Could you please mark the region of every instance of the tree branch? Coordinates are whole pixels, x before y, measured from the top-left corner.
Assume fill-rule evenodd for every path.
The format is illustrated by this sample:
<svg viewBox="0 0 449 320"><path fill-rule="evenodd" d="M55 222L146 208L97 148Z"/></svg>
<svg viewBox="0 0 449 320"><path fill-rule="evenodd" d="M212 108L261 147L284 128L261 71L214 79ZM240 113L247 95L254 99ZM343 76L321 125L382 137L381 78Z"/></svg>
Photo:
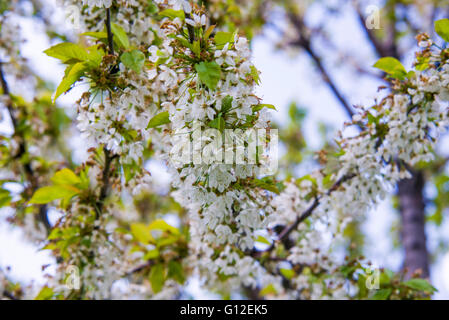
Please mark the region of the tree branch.
<svg viewBox="0 0 449 320"><path fill-rule="evenodd" d="M14 110L11 97L10 90L3 71L3 62L0 61L0 80L3 92L3 95L7 96L8 100L7 105L8 112L9 112L14 131L14 135L18 135L17 126L18 121L14 114ZM25 173L33 191L37 190L39 188L38 179L35 174L31 166L30 160L23 164L23 166ZM39 213L38 215L39 219L44 225L48 234L51 229L51 225L48 219L47 209L48 209L47 205L39 205ZM27 148L24 137L20 137L19 152L13 157L16 159L21 159L26 152Z"/></svg>
<svg viewBox="0 0 449 320"><path fill-rule="evenodd" d="M254 257L259 257L261 254L272 251L275 247L276 242L283 242L287 240L289 235L297 228L300 223L301 223L313 214L314 210L318 207L323 196L315 197L314 202L304 211L298 216L294 223L288 226L285 226L282 230L278 235L278 239L271 244L269 248L263 251L254 251L250 254ZM334 191L338 189L343 183L351 179L357 175L353 174L349 174L344 176L335 182L332 186L324 195L328 196Z"/></svg>
<svg viewBox="0 0 449 320"><path fill-rule="evenodd" d="M291 44L301 47L310 56L317 66L319 71L321 74L323 79L328 86L331 90L334 95L338 100L350 118L354 115L354 112L349 104L337 87L330 75L323 64L321 59L318 55L313 49L311 43L310 37L307 33L307 28L305 25L302 17L293 13L289 12L287 14L291 22L295 27L298 32L298 39Z"/></svg>
<svg viewBox="0 0 449 320"><path fill-rule="evenodd" d="M3 291L3 296L4 296L11 300L20 300L16 297L10 292L6 290Z"/></svg>
<svg viewBox="0 0 449 320"><path fill-rule="evenodd" d="M96 203L96 219L99 218L103 210L105 200L108 194L109 186L110 182L109 182L112 160L118 155L113 155L104 145L103 149L105 160L104 167L102 173L102 186L100 190L100 194L98 199ZM113 55L115 54L114 49L113 39L113 35L111 27L111 19L110 8L106 8L106 18L105 23L107 31L108 44L109 54ZM109 93L111 97L111 92L109 92Z"/></svg>
<svg viewBox="0 0 449 320"><path fill-rule="evenodd" d="M108 44L109 50L109 54L114 55L113 32L112 34L111 25L111 19L110 8L107 8L106 11L106 21L105 21L107 32Z"/></svg>

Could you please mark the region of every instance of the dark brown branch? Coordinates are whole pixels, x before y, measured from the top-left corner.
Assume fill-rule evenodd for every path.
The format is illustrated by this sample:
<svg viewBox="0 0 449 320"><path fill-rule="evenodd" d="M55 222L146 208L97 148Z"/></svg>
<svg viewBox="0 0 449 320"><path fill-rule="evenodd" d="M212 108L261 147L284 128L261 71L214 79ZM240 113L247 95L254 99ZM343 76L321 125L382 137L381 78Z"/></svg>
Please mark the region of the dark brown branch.
<svg viewBox="0 0 449 320"><path fill-rule="evenodd" d="M138 266L131 270L126 273L126 276L130 276L141 271L145 270L147 268L153 266L155 262L153 260L149 260L149 261L143 264Z"/></svg>
<svg viewBox="0 0 449 320"><path fill-rule="evenodd" d="M399 54L395 40L397 32L395 24L395 20L388 26L387 33L388 37L384 43L375 35L374 29L369 29L366 24L366 18L363 14L359 5L355 4L354 6L361 26L370 42L374 48L376 53L378 57L386 57L390 56L399 59ZM395 10L394 5L390 10Z"/></svg>
<svg viewBox="0 0 449 320"><path fill-rule="evenodd" d="M304 221L313 214L314 210L318 207L323 196L319 196L314 199L312 204L304 211L298 216L294 223L288 226L285 226L279 234L277 240L271 244L269 248L263 251L253 251L251 254L255 257L259 257L261 254L272 251L275 247L276 242L282 242L286 241L288 237L298 226L298 225ZM329 190L324 195L330 195L334 191L338 189L343 183L351 179L357 175L354 174L350 174L344 176L335 182Z"/></svg>
<svg viewBox="0 0 449 320"><path fill-rule="evenodd" d="M102 173L102 186L100 190L100 194L98 199L96 203L96 219L99 218L103 210L105 200L108 194L110 181L109 182L112 160L117 156L113 154L104 145L103 149L104 155L104 167ZM107 31L109 53L114 56L113 34L111 28L111 17L110 10L108 7L106 10L106 19L105 23Z"/></svg>
<svg viewBox="0 0 449 320"><path fill-rule="evenodd" d="M318 206L322 197L316 197L314 201L311 206L300 215L293 224L285 228L284 229L279 235L279 240L282 241L288 237L291 232L297 228L299 224L308 218ZM352 175L348 175L344 176L334 183L334 185L327 191L325 195L329 195L339 187L345 182L351 179L356 175L354 174L350 174Z"/></svg>
<svg viewBox="0 0 449 320"><path fill-rule="evenodd" d="M114 55L114 51L113 34L111 28L111 19L110 8L107 8L106 11L106 23L105 21L107 32L108 44L109 50L109 54Z"/></svg>
<svg viewBox="0 0 449 320"><path fill-rule="evenodd" d="M331 90L334 95L339 101L350 118L354 115L354 112L349 104L343 95L337 87L330 75L323 64L321 59L312 47L310 37L307 33L307 28L302 17L293 13L287 13L288 17L291 22L295 27L298 32L298 39L291 44L301 47L312 59L315 63L325 82Z"/></svg>
<svg viewBox="0 0 449 320"><path fill-rule="evenodd" d="M16 297L10 292L6 290L3 291L3 296L4 296L9 299L12 300L20 300Z"/></svg>
<svg viewBox="0 0 449 320"><path fill-rule="evenodd" d="M105 147L103 148L105 159L104 167L102 173L102 186L100 190L100 194L98 200L96 204L97 211L96 212L96 218L98 219L102 212L104 204L104 202L108 194L109 186L110 170L112 161L116 156L117 155L112 155L110 151Z"/></svg>
<svg viewBox="0 0 449 320"><path fill-rule="evenodd" d="M187 26L187 28L189 36L189 42L192 43L195 41L195 36L194 27L192 25L188 24L186 24ZM191 19L191 18L190 14L186 14L186 18Z"/></svg>
<svg viewBox="0 0 449 320"><path fill-rule="evenodd" d="M423 197L424 177L422 172L409 169L412 174L411 179L404 179L398 182L398 187L399 209L401 216L401 238L405 253L404 264L404 268L407 272L406 277L410 279L416 272L420 276L425 278L429 277L429 258L426 245L425 222L425 206Z"/></svg>
<svg viewBox="0 0 449 320"><path fill-rule="evenodd" d="M355 9L361 26L370 42L374 48L376 52L379 57L383 57L388 56L387 52L384 47L384 46L376 36L373 30L375 29L369 29L366 25L365 17L364 16L361 11L361 9L359 5L355 5Z"/></svg>

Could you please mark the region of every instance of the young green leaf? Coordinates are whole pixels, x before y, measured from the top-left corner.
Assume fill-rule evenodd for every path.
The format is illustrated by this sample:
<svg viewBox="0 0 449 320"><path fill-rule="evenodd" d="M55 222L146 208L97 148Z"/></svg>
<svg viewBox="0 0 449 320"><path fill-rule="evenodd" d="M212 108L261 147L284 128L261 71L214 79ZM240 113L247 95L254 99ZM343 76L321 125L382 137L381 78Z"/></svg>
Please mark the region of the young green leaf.
<svg viewBox="0 0 449 320"><path fill-rule="evenodd" d="M215 62L211 62L202 62L198 64L195 65L195 68L202 83L204 83L209 89L214 90L216 87L221 76L221 69L219 65Z"/></svg>
<svg viewBox="0 0 449 320"><path fill-rule="evenodd" d="M449 19L445 18L447 19L443 19L435 21L434 25L435 27L435 32L442 38L447 42L449 42Z"/></svg>
<svg viewBox="0 0 449 320"><path fill-rule="evenodd" d="M81 34L83 36L87 36L95 38L100 40L105 39L107 39L107 33L105 32L86 32Z"/></svg>
<svg viewBox="0 0 449 320"><path fill-rule="evenodd" d="M404 78L407 74L407 72L403 65L402 65L400 61L395 58L391 57L385 57L380 59L372 66L379 69L385 72L391 76L392 77L401 80L405 79Z"/></svg>
<svg viewBox="0 0 449 320"><path fill-rule="evenodd" d="M392 292L392 290L391 288L387 288L385 289L381 289L377 290L375 294L373 295L372 299L377 300L387 300L390 296Z"/></svg>
<svg viewBox="0 0 449 320"><path fill-rule="evenodd" d="M167 9L160 12L159 11L159 15L162 17L167 17L171 19L180 18L181 20L185 20L185 14L183 10L182 10Z"/></svg>
<svg viewBox="0 0 449 320"><path fill-rule="evenodd" d="M0 188L0 208L1 208L5 206L9 205L9 204L12 199L11 194L10 196L10 191L9 191L5 189Z"/></svg>
<svg viewBox="0 0 449 320"><path fill-rule="evenodd" d="M223 98L222 102L221 111L223 114L227 112L232 109L232 105L233 97L229 95L224 98Z"/></svg>
<svg viewBox="0 0 449 320"><path fill-rule="evenodd" d="M220 116L209 122L209 127L217 129L222 132L225 128L225 123L224 119Z"/></svg>
<svg viewBox="0 0 449 320"><path fill-rule="evenodd" d="M123 53L121 57L121 62L128 68L135 71L135 72L140 73L145 61L145 55L139 50L134 50L132 51Z"/></svg>
<svg viewBox="0 0 449 320"><path fill-rule="evenodd" d="M143 243L141 244L145 244L154 243L154 239L151 234L149 227L142 223L134 223L130 225L132 235L134 236L137 241Z"/></svg>
<svg viewBox="0 0 449 320"><path fill-rule="evenodd" d="M280 272L286 279L292 279L294 277L295 273L292 269L288 269L282 268L281 267Z"/></svg>
<svg viewBox="0 0 449 320"><path fill-rule="evenodd" d="M176 280L179 284L183 284L185 281L184 271L181 264L179 262L172 260L171 260L168 265L168 273L167 277Z"/></svg>
<svg viewBox="0 0 449 320"><path fill-rule="evenodd" d="M38 294L34 299L35 300L49 300L53 298L54 294L54 293L53 289L46 286L42 288Z"/></svg>
<svg viewBox="0 0 449 320"><path fill-rule="evenodd" d="M276 294L277 292L277 291L273 285L274 284L270 284L266 286L260 291L260 295L263 296L269 295L272 294Z"/></svg>
<svg viewBox="0 0 449 320"><path fill-rule="evenodd" d="M164 111L154 116L149 122L147 129L152 128L153 128L166 124L170 123L169 117L169 113L166 111Z"/></svg>
<svg viewBox="0 0 449 320"><path fill-rule="evenodd" d="M149 231L154 230L168 231L173 234L175 235L179 235L180 233L178 229L166 223L164 220L160 219L157 219L151 223L148 227Z"/></svg>
<svg viewBox="0 0 449 320"><path fill-rule="evenodd" d="M59 85L54 96L53 101L53 102L63 93L67 92L75 82L77 82L84 74L86 70L86 67L84 63L80 62L79 62L71 66L68 66L66 70L66 74Z"/></svg>
<svg viewBox="0 0 449 320"><path fill-rule="evenodd" d="M251 65L250 68L251 71L250 74L253 79L257 85L260 85L261 81L260 80L260 76L259 72L255 66Z"/></svg>
<svg viewBox="0 0 449 320"><path fill-rule="evenodd" d="M427 280L418 278L414 278L407 281L403 282L404 285L412 289L432 293L437 291L437 289L432 286Z"/></svg>
<svg viewBox="0 0 449 320"><path fill-rule="evenodd" d="M270 241L268 240L264 237L260 235L259 235L256 240L256 242L259 242L267 245L271 245Z"/></svg>
<svg viewBox="0 0 449 320"><path fill-rule="evenodd" d="M48 56L56 58L60 60L64 63L75 62L81 62L87 60L88 54L86 50L80 46L76 44L72 43L60 43L44 51Z"/></svg>
<svg viewBox="0 0 449 320"><path fill-rule="evenodd" d="M204 39L207 40L210 36L215 28L216 25L212 25L205 31L204 35Z"/></svg>
<svg viewBox="0 0 449 320"><path fill-rule="evenodd" d="M271 110L275 110L277 109L273 106L275 105L267 104L261 104L257 105L254 105L252 108L253 112L256 112L262 110L264 108L273 109Z"/></svg>
<svg viewBox="0 0 449 320"><path fill-rule="evenodd" d="M150 273L149 278L153 292L157 293L161 291L165 282L165 270L164 265L160 264L155 264L151 269Z"/></svg>
<svg viewBox="0 0 449 320"><path fill-rule="evenodd" d="M34 193L29 203L32 204L45 204L55 200L64 198L65 199L69 199L78 194L80 190L72 186L66 185L56 185L54 186L48 186L40 188Z"/></svg>
<svg viewBox="0 0 449 320"><path fill-rule="evenodd" d="M67 168L65 168L61 170L55 173L55 174L51 179L54 184L59 185L75 185L81 182L81 179L71 170Z"/></svg>
<svg viewBox="0 0 449 320"><path fill-rule="evenodd" d="M150 250L145 254L143 258L144 260L148 260L155 259L159 257L160 253L158 249L154 249Z"/></svg>
<svg viewBox="0 0 449 320"><path fill-rule="evenodd" d="M224 47L225 44L233 41L233 33L229 32L226 32L220 31L216 33L214 37L214 41L217 47L220 48Z"/></svg>
<svg viewBox="0 0 449 320"><path fill-rule="evenodd" d="M128 49L130 44L129 45L129 40L127 35L124 29L120 26L116 24L112 23L111 26L111 30L114 36L114 39L119 46L124 49Z"/></svg>

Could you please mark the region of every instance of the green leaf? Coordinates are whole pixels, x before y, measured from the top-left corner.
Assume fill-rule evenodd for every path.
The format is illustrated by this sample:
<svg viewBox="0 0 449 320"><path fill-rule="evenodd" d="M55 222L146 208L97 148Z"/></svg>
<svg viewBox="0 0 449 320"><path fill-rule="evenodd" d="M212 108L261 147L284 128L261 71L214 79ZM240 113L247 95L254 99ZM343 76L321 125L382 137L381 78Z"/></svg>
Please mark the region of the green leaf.
<svg viewBox="0 0 449 320"><path fill-rule="evenodd" d="M154 230L168 231L172 233L172 234L179 235L180 233L178 229L168 224L163 220L162 219L158 219L154 221L148 226L149 231Z"/></svg>
<svg viewBox="0 0 449 320"><path fill-rule="evenodd" d="M198 64L195 64L195 68L202 83L204 83L209 89L214 90L216 87L221 77L221 69L219 65L215 62L202 62Z"/></svg>
<svg viewBox="0 0 449 320"><path fill-rule="evenodd" d="M276 111L276 107L275 109L274 105L268 104L261 104L257 105L254 105L252 108L253 112L256 112L262 110L264 108L266 108L271 109Z"/></svg>
<svg viewBox="0 0 449 320"><path fill-rule="evenodd" d="M134 223L130 225L132 235L134 236L137 241L143 244L145 244L154 243L154 239L151 234L149 227L142 223Z"/></svg>
<svg viewBox="0 0 449 320"><path fill-rule="evenodd" d="M225 123L224 119L220 116L217 118L216 118L208 123L209 127L218 129L219 131L223 131L225 127Z"/></svg>
<svg viewBox="0 0 449 320"><path fill-rule="evenodd" d="M216 33L214 37L214 41L217 47L220 48L224 47L225 44L231 42L233 42L233 33L229 32L226 32L220 31Z"/></svg>
<svg viewBox="0 0 449 320"><path fill-rule="evenodd" d="M37 190L33 195L30 201L30 204L45 204L55 200L64 198L65 199L69 199L78 194L80 190L72 186L68 185L59 185L55 186L49 186L43 187Z"/></svg>
<svg viewBox="0 0 449 320"><path fill-rule="evenodd" d="M282 268L281 267L280 272L286 279L292 279L295 274L295 272L291 269L286 269Z"/></svg>
<svg viewBox="0 0 449 320"><path fill-rule="evenodd" d="M98 39L107 39L107 37L108 37L106 32L86 32L81 34L83 36L87 36L92 37Z"/></svg>
<svg viewBox="0 0 449 320"><path fill-rule="evenodd" d="M0 208L4 207L8 205L12 199L12 198L9 191L5 189L0 189Z"/></svg>
<svg viewBox="0 0 449 320"><path fill-rule="evenodd" d="M181 263L177 262L178 261L171 260L168 265L168 276L166 277L176 280L179 284L183 284L185 281L184 271L182 267Z"/></svg>
<svg viewBox="0 0 449 320"><path fill-rule="evenodd" d="M166 124L170 123L169 117L169 113L166 111L164 111L154 116L149 122L147 129L152 128L153 128Z"/></svg>
<svg viewBox="0 0 449 320"><path fill-rule="evenodd" d="M99 67L105 54L104 50L102 49L100 45L95 45L88 48L88 54L87 58L86 63L90 68L94 69Z"/></svg>
<svg viewBox="0 0 449 320"><path fill-rule="evenodd" d="M197 57L200 57L201 55L201 46L200 41L194 41L192 45L190 46L189 46L193 52Z"/></svg>
<svg viewBox="0 0 449 320"><path fill-rule="evenodd" d="M185 14L183 10L182 10L167 9L160 12L159 15L163 17L167 17L171 19L180 18L181 20L185 20Z"/></svg>
<svg viewBox="0 0 449 320"><path fill-rule="evenodd" d="M63 231L59 228L55 227L50 233L47 238L47 240L54 240L59 238L63 235Z"/></svg>
<svg viewBox="0 0 449 320"><path fill-rule="evenodd" d="M260 295L263 296L271 294L276 294L277 292L273 285L271 284L269 284L260 291Z"/></svg>
<svg viewBox="0 0 449 320"><path fill-rule="evenodd" d="M159 250L157 249L152 249L154 250L150 250L144 255L143 259L146 260L154 259L159 257Z"/></svg>
<svg viewBox="0 0 449 320"><path fill-rule="evenodd" d="M38 294L34 299L35 300L49 300L53 298L54 294L54 292L52 288L47 287L43 287Z"/></svg>
<svg viewBox="0 0 449 320"><path fill-rule="evenodd" d="M402 65L400 61L395 58L391 57L385 57L380 59L372 66L379 69L385 72L391 76L392 77L401 80L405 79L404 78L407 74L407 72L403 65Z"/></svg>
<svg viewBox="0 0 449 320"><path fill-rule="evenodd" d="M256 240L256 241L264 244L271 245L270 241L269 241L264 237L260 235L259 235Z"/></svg>
<svg viewBox="0 0 449 320"><path fill-rule="evenodd" d="M415 290L423 291L431 293L438 291L438 290L431 285L427 280L418 278L414 278L407 281L403 282L403 285Z"/></svg>
<svg viewBox="0 0 449 320"><path fill-rule="evenodd" d="M280 194L280 192L276 183L276 182L266 177L267 178L259 179L255 179L254 182L254 186L259 187L266 190L270 191L277 194Z"/></svg>
<svg viewBox="0 0 449 320"><path fill-rule="evenodd" d="M259 71L257 69L254 65L251 65L250 67L251 71L250 75L251 75L257 85L259 85L261 81L260 82L260 78Z"/></svg>
<svg viewBox="0 0 449 320"><path fill-rule="evenodd" d="M367 296L368 291L366 287L366 276L362 274L359 274L357 281L357 283L359 290L358 295L359 299Z"/></svg>
<svg viewBox="0 0 449 320"><path fill-rule="evenodd" d="M442 38L447 42L449 42L449 19L443 19L435 21L434 25L435 27L435 32Z"/></svg>
<svg viewBox="0 0 449 320"><path fill-rule="evenodd" d="M145 61L145 55L139 50L134 50L132 51L123 53L121 57L121 62L128 68L135 71L135 72L140 73Z"/></svg>
<svg viewBox="0 0 449 320"><path fill-rule="evenodd" d="M128 182L134 177L136 172L135 170L136 168L136 164L134 163L130 164L122 164L123 171L126 182Z"/></svg>
<svg viewBox="0 0 449 320"><path fill-rule="evenodd" d="M222 102L221 111L223 113L225 113L232 109L232 105L233 97L229 95L224 98L223 98Z"/></svg>
<svg viewBox="0 0 449 320"><path fill-rule="evenodd" d="M119 46L124 49L128 49L130 44L129 45L129 40L127 35L124 29L120 26L116 24L112 23L111 26L111 30L113 34L115 37L114 39Z"/></svg>
<svg viewBox="0 0 449 320"><path fill-rule="evenodd" d="M165 282L165 273L164 266L161 264L155 264L151 269L150 273L149 278L153 292L157 293L161 291Z"/></svg>
<svg viewBox="0 0 449 320"><path fill-rule="evenodd" d="M216 26L217 25L212 25L205 31L204 35L204 39L207 40L209 38Z"/></svg>
<svg viewBox="0 0 449 320"><path fill-rule="evenodd" d="M391 294L392 293L392 289L391 288L387 288L385 289L381 289L377 290L375 294L373 295L372 299L377 300L387 300Z"/></svg>
<svg viewBox="0 0 449 320"><path fill-rule="evenodd" d="M87 60L88 56L87 51L79 45L71 43L60 43L44 51L47 55L56 58L60 60L64 63L73 62L71 61L80 62Z"/></svg>
<svg viewBox="0 0 449 320"><path fill-rule="evenodd" d="M158 12L158 6L150 0L147 5L147 10L146 8L147 13L152 14L154 14Z"/></svg>
<svg viewBox="0 0 449 320"><path fill-rule="evenodd" d="M67 168L65 168L61 170L55 173L55 174L51 179L51 180L54 184L63 185L75 185L79 183L81 183L81 179L71 170Z"/></svg>
<svg viewBox="0 0 449 320"><path fill-rule="evenodd" d="M66 74L59 85L54 96L53 101L54 102L61 94L66 92L70 89L72 85L78 81L84 74L86 70L86 67L84 63L80 62L66 68Z"/></svg>

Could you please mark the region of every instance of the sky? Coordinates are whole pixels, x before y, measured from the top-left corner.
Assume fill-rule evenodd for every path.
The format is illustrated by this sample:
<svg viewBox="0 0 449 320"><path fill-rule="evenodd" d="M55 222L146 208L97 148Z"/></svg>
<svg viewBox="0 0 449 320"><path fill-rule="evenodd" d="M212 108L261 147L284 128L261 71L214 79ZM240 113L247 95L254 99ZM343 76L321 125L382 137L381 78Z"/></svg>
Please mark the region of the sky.
<svg viewBox="0 0 449 320"><path fill-rule="evenodd" d="M272 113L275 121L282 124L287 122L287 108L290 102L295 101L298 105L307 109L308 115L304 130L307 143L315 149L320 147L321 140L319 136L317 123L324 122L338 130L348 118L328 88L324 86L318 73L308 57L303 54L289 54L275 49L273 43L277 36L275 30L267 29L262 36L256 38L252 43L253 61L261 73L261 84L257 91L258 96L266 103L275 105L278 111ZM9 214L8 209L0 209L0 268L11 266L11 276L19 281L43 283L41 266L52 262L50 255L44 251L40 251L38 245L29 243L20 229L14 228L4 222L4 218ZM366 255L375 265L386 267L396 270L400 268L403 255L401 251L392 247L391 235L390 231L391 225L398 222L398 215L392 208L390 201L386 200L370 213L362 227L367 236ZM23 47L23 54L30 59L30 63L37 73L45 79L57 83L63 77L63 67L54 60L46 56L42 51L51 46L43 32L43 26L24 19L20 25L28 40ZM329 17L328 21L334 35L333 40L341 46L345 46L349 52L356 52L358 60L363 61L367 68L375 63L376 59L359 30L358 22L351 10L343 10L343 15L338 17ZM325 59L325 62L335 76L336 81L349 100L351 104L370 105L377 94L378 81L372 78L355 75ZM433 284L439 291L433 298L438 299L449 298L449 252L439 258L432 266L431 277ZM434 248L440 235L449 234L449 224L446 218L446 223L440 229L427 225L428 247ZM66 107L68 112L73 112L71 105L81 90L77 89L62 97L61 102ZM211 298L198 288L198 283L194 281L189 288L197 298ZM155 163L150 163L150 168L154 168L162 181L168 182L166 173ZM311 23L322 18L323 11L315 10L309 17ZM76 148L75 158L83 159L85 155L85 148ZM61 24L65 23L63 15L59 13L54 16ZM7 125L0 122L0 130L9 130ZM316 47L324 56L327 48ZM75 147L83 142L75 139L72 143ZM445 139L442 145L448 147L449 139ZM431 189L426 191L432 193Z"/></svg>

